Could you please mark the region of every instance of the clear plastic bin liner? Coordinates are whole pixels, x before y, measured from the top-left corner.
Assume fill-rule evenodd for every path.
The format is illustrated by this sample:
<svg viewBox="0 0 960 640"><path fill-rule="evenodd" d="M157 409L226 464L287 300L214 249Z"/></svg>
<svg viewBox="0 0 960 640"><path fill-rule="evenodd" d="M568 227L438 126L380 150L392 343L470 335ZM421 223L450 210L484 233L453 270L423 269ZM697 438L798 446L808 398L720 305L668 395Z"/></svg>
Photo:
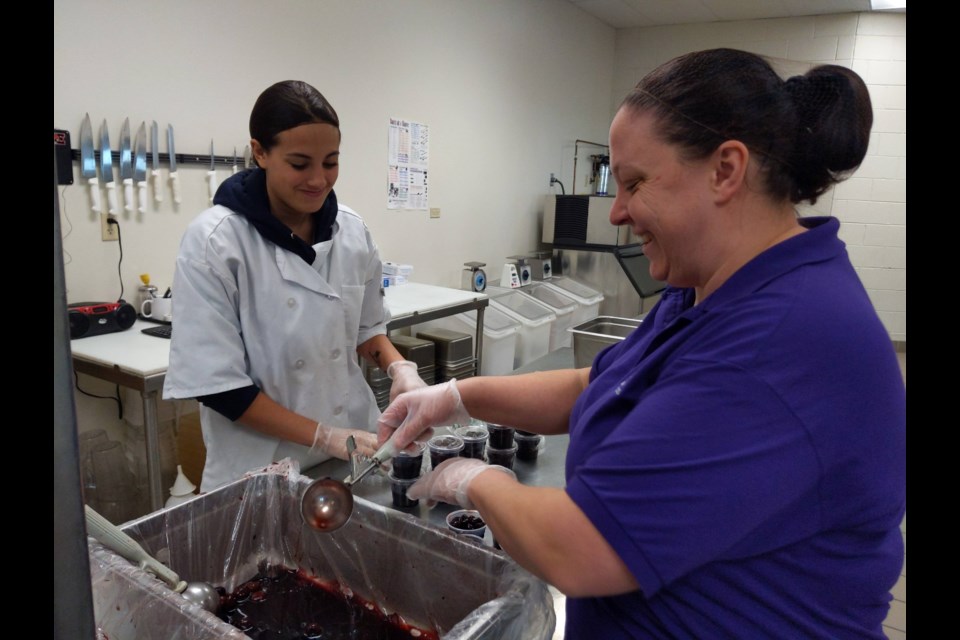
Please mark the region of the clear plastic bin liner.
<svg viewBox="0 0 960 640"><path fill-rule="evenodd" d="M444 639L551 639L557 619L547 585L523 569L501 551L472 544L419 518L355 497L355 510L348 524L333 533L321 533L304 524L299 513L300 497L311 480L299 474L298 466L289 459L172 508L162 510L123 525L122 529L157 559L169 565L184 581L206 581L231 593L268 564L301 569L321 581L349 591L378 606L386 614L395 613L415 627L437 630ZM218 639L247 638L245 634L170 590L167 585L89 538L95 616L99 631L111 640L136 639Z"/></svg>

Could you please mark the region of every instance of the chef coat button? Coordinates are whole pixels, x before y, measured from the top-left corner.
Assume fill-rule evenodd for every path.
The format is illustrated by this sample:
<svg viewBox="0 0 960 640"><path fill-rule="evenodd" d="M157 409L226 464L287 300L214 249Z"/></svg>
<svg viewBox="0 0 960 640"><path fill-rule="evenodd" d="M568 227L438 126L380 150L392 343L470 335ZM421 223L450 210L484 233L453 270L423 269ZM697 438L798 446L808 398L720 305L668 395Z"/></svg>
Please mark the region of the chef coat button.
<svg viewBox="0 0 960 640"><path fill-rule="evenodd" d="M342 406L338 406L334 409L333 413L338 416L343 412L343 408Z"/></svg>
<svg viewBox="0 0 960 640"><path fill-rule="evenodd" d="M331 354L331 358L335 360L339 358L341 353L340 349L334 349Z"/></svg>
<svg viewBox="0 0 960 640"><path fill-rule="evenodd" d="M291 308L296 306L296 300L293 298L288 298L287 303L288 307L292 307Z"/></svg>
<svg viewBox="0 0 960 640"><path fill-rule="evenodd" d="M303 368L304 364L305 364L304 360L300 359L296 361L295 366L298 369Z"/></svg>

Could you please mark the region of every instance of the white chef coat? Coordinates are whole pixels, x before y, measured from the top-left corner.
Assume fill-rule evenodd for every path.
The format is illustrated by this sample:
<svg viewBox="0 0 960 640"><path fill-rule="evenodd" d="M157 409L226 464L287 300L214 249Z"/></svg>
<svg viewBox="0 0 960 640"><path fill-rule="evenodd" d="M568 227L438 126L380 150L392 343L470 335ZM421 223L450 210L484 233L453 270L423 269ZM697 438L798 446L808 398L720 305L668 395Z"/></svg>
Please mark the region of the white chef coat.
<svg viewBox="0 0 960 640"><path fill-rule="evenodd" d="M382 264L375 244L363 220L351 209L340 204L331 239L313 246L317 256L313 264L263 238L247 218L220 204L201 213L188 227L181 242L173 284L176 322L163 394L164 399L193 398L255 385L283 407L329 425L373 430L380 414L373 392L365 380L356 353L357 345L385 332L390 317L382 289ZM308 455L309 448L262 434L201 405L201 424L207 454L200 490L207 491L275 461L291 456L305 469L330 457Z"/></svg>

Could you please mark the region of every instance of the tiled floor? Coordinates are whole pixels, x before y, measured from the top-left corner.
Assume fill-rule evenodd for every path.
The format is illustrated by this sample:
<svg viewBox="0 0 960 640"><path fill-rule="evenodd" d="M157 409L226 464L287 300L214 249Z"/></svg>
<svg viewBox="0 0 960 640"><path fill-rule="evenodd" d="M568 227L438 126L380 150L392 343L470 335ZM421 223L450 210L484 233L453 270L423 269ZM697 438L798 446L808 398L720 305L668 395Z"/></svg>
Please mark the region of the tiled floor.
<svg viewBox="0 0 960 640"><path fill-rule="evenodd" d="M893 597L888 615L884 623L884 632L889 640L905 640L906 636L906 555L900 578L891 592ZM552 640L563 640L563 635L565 616L565 596L551 586L550 591L554 598L554 606L557 618L557 625ZM906 381L906 368L905 351L897 353L904 379ZM900 526L906 548L906 517Z"/></svg>

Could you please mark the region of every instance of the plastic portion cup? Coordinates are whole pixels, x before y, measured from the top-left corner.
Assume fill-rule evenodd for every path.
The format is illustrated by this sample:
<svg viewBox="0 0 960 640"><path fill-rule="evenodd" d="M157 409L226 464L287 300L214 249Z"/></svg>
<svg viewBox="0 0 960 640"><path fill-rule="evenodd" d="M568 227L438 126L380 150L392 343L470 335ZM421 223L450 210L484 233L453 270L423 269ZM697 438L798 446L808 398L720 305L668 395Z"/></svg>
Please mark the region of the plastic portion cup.
<svg viewBox="0 0 960 640"><path fill-rule="evenodd" d="M514 435L518 448L516 458L527 461L533 461L537 460L543 436L526 432L518 431Z"/></svg>
<svg viewBox="0 0 960 640"><path fill-rule="evenodd" d="M489 435L486 426L463 426L455 429L454 433L464 441L464 447L459 456L478 459L483 459L484 455L484 450Z"/></svg>
<svg viewBox="0 0 960 640"><path fill-rule="evenodd" d="M513 469L515 457L517 456L518 444L513 444L509 449L498 449L488 446L486 450L487 462L492 465L497 465L505 467L508 469Z"/></svg>
<svg viewBox="0 0 960 640"><path fill-rule="evenodd" d="M459 436L453 435L438 435L430 439L428 443L430 454L432 468L436 468L445 460L459 456L464 447L464 441Z"/></svg>
<svg viewBox="0 0 960 640"><path fill-rule="evenodd" d="M475 536L483 540L486 532L486 525L479 512L475 510L468 510L463 509L454 511L447 515L446 520L447 526L449 530L457 534L465 534Z"/></svg>
<svg viewBox="0 0 960 640"><path fill-rule="evenodd" d="M514 428L506 426L488 423L487 428L489 435L488 445L497 449L508 449L514 445Z"/></svg>
<svg viewBox="0 0 960 640"><path fill-rule="evenodd" d="M426 444L421 442L415 442L406 449L397 453L392 459L392 473L393 477L404 480L411 479L417 479L421 474L424 450L426 449Z"/></svg>
<svg viewBox="0 0 960 640"><path fill-rule="evenodd" d="M419 478L407 479L396 478L391 471L388 477L390 478L393 503L394 507L401 508L408 508L418 506L419 500L412 499L408 498L407 493L408 490Z"/></svg>

